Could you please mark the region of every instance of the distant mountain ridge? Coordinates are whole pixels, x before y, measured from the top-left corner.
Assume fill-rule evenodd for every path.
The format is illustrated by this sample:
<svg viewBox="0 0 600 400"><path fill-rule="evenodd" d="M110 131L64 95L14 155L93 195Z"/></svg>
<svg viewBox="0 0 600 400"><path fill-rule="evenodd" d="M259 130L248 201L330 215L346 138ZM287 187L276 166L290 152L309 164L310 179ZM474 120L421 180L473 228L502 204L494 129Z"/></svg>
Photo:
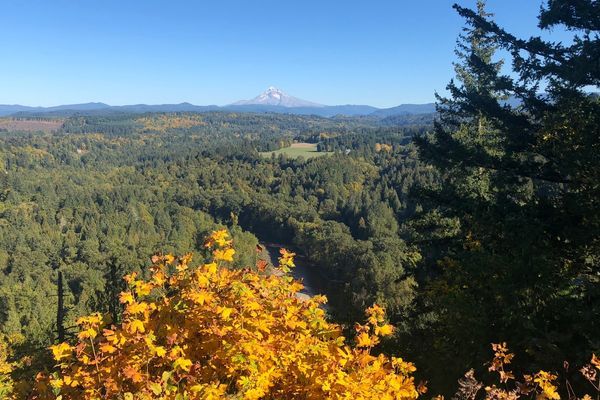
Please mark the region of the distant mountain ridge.
<svg viewBox="0 0 600 400"><path fill-rule="evenodd" d="M274 87L269 87L266 91L249 100L243 100L224 106L211 105L201 106L188 103L151 105L143 104L116 106L96 102L48 107L36 107L17 105L0 105L0 116L20 115L24 116L34 114L70 115L75 113L96 112L124 112L135 113L158 112L194 112L227 111L263 113L279 113L303 115L313 115L325 117L344 116L370 116L381 118L397 115L418 114L429 114L435 111L434 103L420 104L403 104L395 107L383 109L367 105L340 105L328 106L294 97Z"/></svg>
<svg viewBox="0 0 600 400"><path fill-rule="evenodd" d="M83 111L98 110L112 107L110 105L103 103L93 102L88 103L67 105L63 105L47 107L37 107L18 105L0 105L0 116L10 115L15 113L22 112L42 112L40 113L59 111L72 110Z"/></svg>
<svg viewBox="0 0 600 400"><path fill-rule="evenodd" d="M404 104L394 107L383 109L379 109L371 113L376 116L386 117L395 115L406 114L420 114L435 113L435 103L427 103L425 104Z"/></svg>

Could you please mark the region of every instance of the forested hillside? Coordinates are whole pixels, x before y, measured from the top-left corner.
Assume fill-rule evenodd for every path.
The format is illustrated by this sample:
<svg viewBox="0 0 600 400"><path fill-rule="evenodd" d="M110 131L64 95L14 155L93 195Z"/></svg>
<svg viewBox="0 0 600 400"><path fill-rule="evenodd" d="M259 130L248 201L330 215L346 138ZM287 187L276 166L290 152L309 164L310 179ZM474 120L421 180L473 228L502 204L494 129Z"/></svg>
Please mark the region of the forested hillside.
<svg viewBox="0 0 600 400"><path fill-rule="evenodd" d="M198 239L215 226L215 219L225 224L236 224L262 238L312 250L306 256L334 280L346 282L354 272L333 264L337 254L358 258L350 263L360 266L367 272L373 268L394 270L392 251L404 256L403 248L407 248L407 269L413 268L417 256L399 239L399 216L413 213L407 194L416 181L433 181L435 174L415 161L415 148L406 142L424 129L389 129L350 126L302 117L214 115L154 114L140 117L103 118L75 117L64 122L63 132L56 134L6 134L2 139L2 157L5 167L2 177L2 238L2 264L6 306L4 326L6 333L20 332L38 344L49 343L54 336L55 312L38 300L56 295L56 273L63 270L68 308L73 316L102 307L107 310L111 300L106 287L115 288L109 277L143 268L150 254L159 250L179 253L198 249ZM318 140L334 154L318 160L265 159L258 154L257 148L276 148L294 140ZM255 237L239 228L234 233L238 254L245 254L258 243ZM373 301L366 293L356 300L356 312L362 314L363 305ZM340 247L335 254L326 250L334 234ZM237 266L252 264L241 258ZM408 270L397 275L408 279ZM24 285L23 290L14 291L15 285ZM357 247L348 252L343 246ZM356 281L357 288L367 284ZM387 143L383 151L379 142Z"/></svg>
<svg viewBox="0 0 600 400"><path fill-rule="evenodd" d="M597 2L550 1L539 17L543 30L563 23L578 35L571 44L547 43L538 38L520 40L496 25L481 0L476 10L454 7L467 23L457 47L456 78L448 85L448 96L438 96L436 120L420 117L382 119L218 112L78 114L59 119L50 116L4 121L0 142L0 396L14 390L17 397L52 398L129 398L208 398L228 395L249 398L367 398L412 398L440 394L463 399L537 397L542 399L581 398L580 393L599 393L600 361L592 354L600 352L600 101L588 91L600 85L600 9ZM283 251L281 270L267 264L263 242L275 242L296 252L321 281L329 303L325 313L319 296L304 303L294 297L300 287L285 275L294 261ZM261 155L296 143L312 143L323 156L311 158ZM293 346L297 330L312 356ZM190 320L207 330L196 342ZM155 365L142 365L139 357L156 357ZM201 267L191 268L189 252ZM224 340L235 328L236 340ZM129 363L126 372L114 366Z"/></svg>

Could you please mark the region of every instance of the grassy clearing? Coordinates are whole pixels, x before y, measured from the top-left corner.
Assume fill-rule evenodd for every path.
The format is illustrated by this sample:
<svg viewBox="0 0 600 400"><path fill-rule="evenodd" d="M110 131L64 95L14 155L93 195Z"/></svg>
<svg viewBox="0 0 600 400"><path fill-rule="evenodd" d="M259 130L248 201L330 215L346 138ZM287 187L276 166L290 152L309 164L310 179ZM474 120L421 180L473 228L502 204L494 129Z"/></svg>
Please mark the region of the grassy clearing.
<svg viewBox="0 0 600 400"><path fill-rule="evenodd" d="M62 125L65 119L31 119L21 118L17 119L9 117L0 118L0 129L5 129L10 132L36 132L41 131L47 133L57 131Z"/></svg>
<svg viewBox="0 0 600 400"><path fill-rule="evenodd" d="M321 156L326 155L331 153L327 152L317 152L317 144L313 143L294 143L289 147L279 149L275 151L269 152L265 152L259 153L265 157L271 157L271 154L275 154L276 158L280 154L285 154L289 157L296 158L301 156L305 158L309 158Z"/></svg>

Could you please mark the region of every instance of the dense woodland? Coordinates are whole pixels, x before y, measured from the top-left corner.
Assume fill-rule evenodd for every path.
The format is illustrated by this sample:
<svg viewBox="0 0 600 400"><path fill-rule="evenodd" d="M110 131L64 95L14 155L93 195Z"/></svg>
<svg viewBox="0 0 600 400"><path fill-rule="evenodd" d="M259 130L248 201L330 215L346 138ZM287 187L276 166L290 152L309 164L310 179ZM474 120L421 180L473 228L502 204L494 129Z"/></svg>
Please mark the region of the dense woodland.
<svg viewBox="0 0 600 400"><path fill-rule="evenodd" d="M135 272L148 279L152 254L194 252L198 260L209 260L204 238L217 228L230 227L235 253L231 268L256 268L258 241L279 242L302 254L325 283L329 315L351 338L355 322L362 321L366 309L376 303L385 307L389 321L397 328L378 348L388 354L405 356L419 367L416 375L429 381L430 393L453 394L459 378L472 367L479 374L488 370L489 344L507 342L516 354L514 369L522 371L545 369L563 375L578 389L587 384L577 371L600 346L600 101L588 92L600 85L600 7L596 1L579 2L551 1L539 16L542 30L563 23L577 35L572 44L547 43L538 38L519 39L497 26L480 1L476 10L455 7L467 23L457 45L456 78L448 85L448 97L439 96L435 121L421 116L376 119L220 112L70 115L52 132L19 131L13 122L0 135L0 333L11 349L9 359L15 362L15 377L32 377L38 369L51 369L47 346L75 339L77 318L95 312L105 313L116 323L123 318L119 295L127 287L121 276ZM259 153L284 148L294 142L308 142L331 154L317 158L265 157ZM502 61L496 54L501 48L508 57ZM564 371L563 360L577 366Z"/></svg>

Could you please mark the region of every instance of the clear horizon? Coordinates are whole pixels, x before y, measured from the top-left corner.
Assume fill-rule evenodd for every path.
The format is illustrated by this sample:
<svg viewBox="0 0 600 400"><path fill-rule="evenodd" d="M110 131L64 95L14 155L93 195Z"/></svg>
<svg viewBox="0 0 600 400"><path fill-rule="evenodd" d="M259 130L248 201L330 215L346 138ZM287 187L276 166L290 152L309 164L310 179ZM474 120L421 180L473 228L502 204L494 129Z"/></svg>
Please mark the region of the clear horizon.
<svg viewBox="0 0 600 400"><path fill-rule="evenodd" d="M253 98L272 85L295 97L326 105L362 104L383 108L410 103L417 104L434 102L434 91L442 92L453 75L454 47L464 22L451 7L453 0L431 0L420 2L377 1L372 3L331 1L324 4L313 0L295 4L271 1L256 2L226 1L215 4L204 4L188 1L133 1L125 3L112 0L103 2L101 8L91 1L71 2L67 0L33 1L3 3L4 24L0 25L0 35L5 54L10 55L0 67L0 103L42 107L93 102L102 102L110 105L191 103L197 105L226 105L240 100ZM537 15L542 1L488 0L488 10L496 14L495 20L509 31L523 37L540 35L556 41L567 40L568 34L560 30L542 34L537 27ZM475 0L463 0L459 4L473 8Z"/></svg>

